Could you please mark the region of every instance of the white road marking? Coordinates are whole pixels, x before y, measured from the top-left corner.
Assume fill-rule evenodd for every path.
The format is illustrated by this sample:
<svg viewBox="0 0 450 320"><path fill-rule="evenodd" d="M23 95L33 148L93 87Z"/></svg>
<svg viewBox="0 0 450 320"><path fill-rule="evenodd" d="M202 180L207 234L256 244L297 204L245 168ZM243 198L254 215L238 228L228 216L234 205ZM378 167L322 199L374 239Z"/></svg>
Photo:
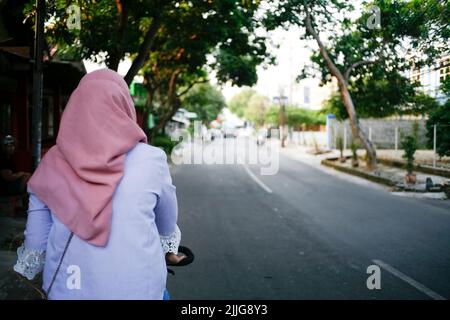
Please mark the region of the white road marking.
<svg viewBox="0 0 450 320"><path fill-rule="evenodd" d="M272 193L273 191L266 185L257 177L254 175L246 165L242 165L244 166L244 168L250 177L263 189L268 193Z"/></svg>
<svg viewBox="0 0 450 320"><path fill-rule="evenodd" d="M373 262L379 266L393 275L399 278L413 287L435 300L447 300L447 299L430 289L413 279L404 274L386 263L380 260L372 260Z"/></svg>

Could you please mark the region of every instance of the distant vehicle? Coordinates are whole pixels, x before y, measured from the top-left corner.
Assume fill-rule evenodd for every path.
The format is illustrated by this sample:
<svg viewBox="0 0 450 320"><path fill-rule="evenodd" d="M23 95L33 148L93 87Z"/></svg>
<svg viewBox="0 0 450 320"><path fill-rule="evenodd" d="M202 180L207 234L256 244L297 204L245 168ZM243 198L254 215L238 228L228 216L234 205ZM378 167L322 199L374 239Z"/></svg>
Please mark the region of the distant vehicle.
<svg viewBox="0 0 450 320"><path fill-rule="evenodd" d="M244 127L246 128L239 128L237 131L237 136L240 137L248 137L252 136L253 132L253 128L249 127Z"/></svg>
<svg viewBox="0 0 450 320"><path fill-rule="evenodd" d="M222 136L222 132L218 129L209 129L208 132L209 136L211 141L213 141L217 138L221 138Z"/></svg>
<svg viewBox="0 0 450 320"><path fill-rule="evenodd" d="M222 129L224 139L231 138L236 138L237 136L237 129L234 127L226 127Z"/></svg>
<svg viewBox="0 0 450 320"><path fill-rule="evenodd" d="M223 136L225 139L230 138L236 138L237 136L237 130L234 128L225 128L223 131Z"/></svg>
<svg viewBox="0 0 450 320"><path fill-rule="evenodd" d="M265 129L260 129L258 132L256 140L257 145L264 145L267 139L268 137L269 139L269 131Z"/></svg>

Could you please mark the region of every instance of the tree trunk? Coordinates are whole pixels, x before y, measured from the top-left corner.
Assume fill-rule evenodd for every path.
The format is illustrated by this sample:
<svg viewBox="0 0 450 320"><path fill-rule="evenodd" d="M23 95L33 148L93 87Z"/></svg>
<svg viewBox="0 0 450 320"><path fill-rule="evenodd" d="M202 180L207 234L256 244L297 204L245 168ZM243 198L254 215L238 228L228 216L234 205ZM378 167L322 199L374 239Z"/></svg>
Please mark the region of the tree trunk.
<svg viewBox="0 0 450 320"><path fill-rule="evenodd" d="M149 28L139 49L138 55L133 61L131 66L124 78L127 84L130 85L134 77L139 71L143 66L149 54L154 41L155 36L158 30L161 25L162 20L160 16L155 16Z"/></svg>
<svg viewBox="0 0 450 320"><path fill-rule="evenodd" d="M149 139L150 143L152 143L154 138L159 131L165 128L166 125L170 120L176 113L180 107L181 106L178 98L175 98L173 102L172 101L172 106L169 111L165 114L163 116L158 122L150 131Z"/></svg>
<svg viewBox="0 0 450 320"><path fill-rule="evenodd" d="M147 86L147 97L145 107L144 106L143 119L142 128L145 133L147 135L147 139L150 143L151 133L151 128L148 127L148 119L150 115L153 105L154 89L149 86Z"/></svg>
<svg viewBox="0 0 450 320"><path fill-rule="evenodd" d="M181 106L180 100L176 92L176 84L178 77L182 71L181 69L177 69L173 73L169 82L167 97L168 96L167 102L169 111L164 114L162 118L158 120L158 122L155 127L150 130L150 135L149 139L150 143L154 140L153 139L159 130L163 129L167 123L176 113Z"/></svg>
<svg viewBox="0 0 450 320"><path fill-rule="evenodd" d="M352 131L353 137L358 137L361 142L366 150L368 157L367 161L367 165L368 169L372 170L376 170L377 168L376 153L371 142L368 138L365 133L361 128L360 125L351 96L349 92L346 84L341 84L339 81L340 93L349 116L349 121Z"/></svg>
<svg viewBox="0 0 450 320"><path fill-rule="evenodd" d="M329 56L328 53L319 36L312 26L311 16L308 10L306 14L305 26L309 34L311 34L316 41L319 47L320 53L326 63L331 74L337 79L340 92L344 105L349 116L349 121L353 135L359 138L367 153L367 166L369 170L377 170L377 165L376 154L372 144L360 126L354 105L348 88L348 84L345 78Z"/></svg>
<svg viewBox="0 0 450 320"><path fill-rule="evenodd" d="M110 54L109 58L106 62L108 68L117 72L120 62L124 55L124 49L123 51L124 44L124 40L126 33L127 26L128 4L126 0L116 0L117 13L118 13L117 21L118 25L117 34L117 39L115 44L115 48Z"/></svg>

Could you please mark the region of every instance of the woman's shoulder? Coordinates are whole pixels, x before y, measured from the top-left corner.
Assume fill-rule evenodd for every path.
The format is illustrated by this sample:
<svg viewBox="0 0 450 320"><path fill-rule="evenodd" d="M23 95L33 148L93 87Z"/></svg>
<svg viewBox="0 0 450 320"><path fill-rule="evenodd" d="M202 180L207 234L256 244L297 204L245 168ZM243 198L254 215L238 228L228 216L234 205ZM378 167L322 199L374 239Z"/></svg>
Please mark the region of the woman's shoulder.
<svg viewBox="0 0 450 320"><path fill-rule="evenodd" d="M167 157L165 152L161 149L157 147L152 146L145 143L138 143L128 154L127 158L135 162L144 162L149 163L149 162L154 164L158 163L167 164Z"/></svg>

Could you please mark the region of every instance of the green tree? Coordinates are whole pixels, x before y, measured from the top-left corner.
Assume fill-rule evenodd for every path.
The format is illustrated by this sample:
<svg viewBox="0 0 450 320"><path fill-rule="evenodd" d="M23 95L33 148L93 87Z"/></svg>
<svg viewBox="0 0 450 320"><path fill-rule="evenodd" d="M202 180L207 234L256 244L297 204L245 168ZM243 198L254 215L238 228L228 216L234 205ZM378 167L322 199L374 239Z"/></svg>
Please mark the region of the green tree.
<svg viewBox="0 0 450 320"><path fill-rule="evenodd" d="M256 67L264 61L271 61L271 57L266 55L265 37L257 36L253 32L260 24L254 17L261 1L220 0L216 1L190 0L171 1L167 0L54 0L48 2L47 9L48 15L47 20L46 37L49 44L58 47L60 51L68 50L73 57L91 59L106 63L109 68L116 70L121 59L130 56L133 62L125 78L129 84L146 62L150 53L154 51L156 42L166 39L165 45L170 49L177 40L184 39L183 46L187 49L203 50L206 43L215 44L212 54L215 59L211 64L217 72L217 77L222 83L230 80L238 86L256 82ZM80 8L81 30L71 29L66 26L71 17L66 11L69 6L75 4ZM25 17L33 19L35 13L34 0L29 0L25 13Z"/></svg>
<svg viewBox="0 0 450 320"><path fill-rule="evenodd" d="M259 128L263 126L265 122L265 115L269 105L270 99L262 95L258 94L254 94L250 99L244 113L245 118L251 121L255 126L255 127Z"/></svg>
<svg viewBox="0 0 450 320"><path fill-rule="evenodd" d="M207 124L216 119L218 115L221 111L226 105L225 100L221 92L214 87L209 83L204 83L200 84L197 84L182 98L181 103L184 108L192 112L197 113L199 119L205 124Z"/></svg>
<svg viewBox="0 0 450 320"><path fill-rule="evenodd" d="M397 72L393 72L388 74L381 70L377 70L377 74L372 77L366 76L351 80L348 88L354 102L357 113L361 117L366 117L381 118L396 115L426 115L438 105L435 99L423 93L418 89L416 84L412 83L406 78L402 76ZM325 103L326 112L335 114L339 120L348 119L348 113L339 92L333 94Z"/></svg>
<svg viewBox="0 0 450 320"><path fill-rule="evenodd" d="M252 89L248 88L244 88L229 101L228 106L233 113L240 117L243 117L246 109L247 109L250 100L256 93L256 91Z"/></svg>
<svg viewBox="0 0 450 320"><path fill-rule="evenodd" d="M286 109L287 118L287 122L289 126L299 128L303 125L324 125L326 121L325 116L317 111L305 109L301 108L291 107Z"/></svg>
<svg viewBox="0 0 450 320"><path fill-rule="evenodd" d="M427 135L429 142L430 146L433 146L434 138L434 126L436 126L436 133L437 137L436 141L437 153L441 156L450 156L450 77L448 77L441 83L441 89L447 98L445 103L437 107L430 113L429 118L426 124L427 128Z"/></svg>
<svg viewBox="0 0 450 320"><path fill-rule="evenodd" d="M352 2L337 0L286 0L275 4L275 9L271 8L266 21L267 28L273 29L281 25L285 26L294 25L302 27L306 32L307 38L313 39L319 48L312 57L312 61L320 70L323 83L336 79L341 100L349 119L353 135L358 138L368 154L368 167L374 170L377 166L375 150L366 133L361 129L351 88L361 90L361 82L376 79L372 86L379 85L388 74L387 80L394 83L403 80L397 75L410 67L412 62L427 63L423 57L430 61L446 48L445 43L441 40L448 38L448 20L440 18L443 11L448 17L448 6L439 1L401 1L377 0L366 2L366 9L358 19L352 20L345 14L353 10ZM380 10L381 26L371 25L367 22L373 18L373 12L367 9L374 4ZM405 43L412 43L409 59L406 54L398 54L406 51ZM324 41L323 36L324 32L331 35ZM308 70L304 70L302 76L308 75ZM399 99L394 93L389 96ZM411 53L421 53L415 56ZM436 44L430 47L430 43Z"/></svg>
<svg viewBox="0 0 450 320"><path fill-rule="evenodd" d="M266 110L265 117L265 123L271 126L278 127L279 125L279 106L272 105Z"/></svg>
<svg viewBox="0 0 450 320"><path fill-rule="evenodd" d="M450 156L450 103L449 99L446 103L438 107L434 112L430 113L430 116L427 122L427 134L429 141L430 146L433 146L434 132L434 125L436 125L437 142L436 140L437 153L441 156Z"/></svg>
<svg viewBox="0 0 450 320"><path fill-rule="evenodd" d="M253 37L252 33L259 23L254 19L255 10L259 7L257 3L233 0L209 1L179 1L177 9L169 14L154 41L153 48L142 71L149 97L145 112L156 114L158 120L156 126L147 133L151 137L164 126L180 106L182 97L197 83L208 81L204 69L213 70L221 76L217 78L221 83L229 80L232 85L253 85L256 80L256 65L268 60L263 38ZM234 54L236 59L242 59L241 63L237 66L221 63L221 57L225 53L229 56ZM249 74L255 75L249 78Z"/></svg>
<svg viewBox="0 0 450 320"><path fill-rule="evenodd" d="M450 78L448 75L447 77L441 84L441 89L444 95L446 95L448 100L450 97ZM447 64L447 68L449 67Z"/></svg>
<svg viewBox="0 0 450 320"><path fill-rule="evenodd" d="M292 106L286 106L286 112L287 124L292 127L296 128L300 128L304 125L324 125L326 121L325 115L317 111L307 109L299 108ZM267 123L275 126L279 126L279 106L272 106L267 109L265 116L266 122Z"/></svg>
<svg viewBox="0 0 450 320"><path fill-rule="evenodd" d="M401 143L401 147L404 151L404 153L402 156L406 161L406 166L405 166L408 173L408 174L412 174L413 173L414 165L414 156L417 149L418 148L417 143L416 137L412 135L408 135L403 139Z"/></svg>
<svg viewBox="0 0 450 320"><path fill-rule="evenodd" d="M76 59L90 59L106 63L109 69L117 70L120 61L127 56L133 56L133 62L125 78L126 82L130 84L134 77L142 67L151 49L156 35L170 12L176 9L174 1L162 0L118 0L114 1L106 0L91 1L87 0L56 0L47 2L47 15L46 40L49 45L58 49L60 55L64 55ZM81 29L68 28L67 24L71 18L67 10L70 5L77 5L80 9L80 19ZM34 19L35 11L34 0L30 0L25 10L26 17Z"/></svg>

